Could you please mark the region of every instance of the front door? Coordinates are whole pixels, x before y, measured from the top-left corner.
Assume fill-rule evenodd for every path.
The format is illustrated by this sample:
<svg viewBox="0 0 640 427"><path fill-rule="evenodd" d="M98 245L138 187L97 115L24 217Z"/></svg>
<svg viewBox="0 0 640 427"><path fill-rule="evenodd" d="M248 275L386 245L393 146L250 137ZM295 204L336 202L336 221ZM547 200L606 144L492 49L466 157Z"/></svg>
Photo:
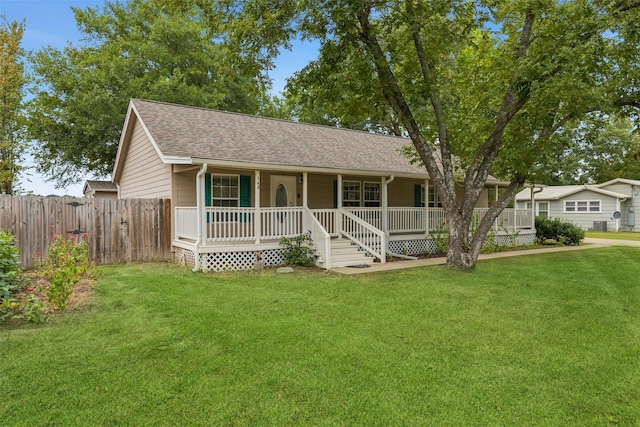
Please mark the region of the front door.
<svg viewBox="0 0 640 427"><path fill-rule="evenodd" d="M272 175L270 179L271 199L271 206L276 207L289 207L296 206L297 193L296 178L295 176L286 176Z"/></svg>

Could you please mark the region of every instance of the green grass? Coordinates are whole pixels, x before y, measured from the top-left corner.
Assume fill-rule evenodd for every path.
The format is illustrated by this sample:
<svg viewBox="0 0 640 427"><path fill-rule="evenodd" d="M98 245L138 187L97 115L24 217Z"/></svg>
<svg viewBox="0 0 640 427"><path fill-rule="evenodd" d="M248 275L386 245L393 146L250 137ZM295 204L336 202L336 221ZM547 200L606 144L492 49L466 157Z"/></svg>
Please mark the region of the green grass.
<svg viewBox="0 0 640 427"><path fill-rule="evenodd" d="M47 324L0 330L0 425L22 426L119 425L349 425L640 425L640 265L638 248L609 248L482 261L474 273L456 273L434 267L348 277L308 270L280 276L270 271L258 273L195 274L163 263L100 268L93 308L64 315Z"/></svg>
<svg viewBox="0 0 640 427"><path fill-rule="evenodd" d="M620 240L627 240L640 241L640 233L636 232L620 232L610 231L606 232L586 231L585 233L586 237L593 238L613 239Z"/></svg>

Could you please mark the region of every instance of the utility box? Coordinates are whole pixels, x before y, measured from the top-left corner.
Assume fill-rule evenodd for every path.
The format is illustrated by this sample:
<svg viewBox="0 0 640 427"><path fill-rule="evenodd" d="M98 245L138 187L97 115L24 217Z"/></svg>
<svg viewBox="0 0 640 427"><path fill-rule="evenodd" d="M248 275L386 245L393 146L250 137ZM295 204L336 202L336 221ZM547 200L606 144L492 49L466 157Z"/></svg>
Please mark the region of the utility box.
<svg viewBox="0 0 640 427"><path fill-rule="evenodd" d="M627 223L626 225L631 227L635 227L635 216L634 209L633 207L629 207L629 209L627 219Z"/></svg>
<svg viewBox="0 0 640 427"><path fill-rule="evenodd" d="M607 222L605 221L594 221L593 224L593 231L597 231L606 232L607 230Z"/></svg>

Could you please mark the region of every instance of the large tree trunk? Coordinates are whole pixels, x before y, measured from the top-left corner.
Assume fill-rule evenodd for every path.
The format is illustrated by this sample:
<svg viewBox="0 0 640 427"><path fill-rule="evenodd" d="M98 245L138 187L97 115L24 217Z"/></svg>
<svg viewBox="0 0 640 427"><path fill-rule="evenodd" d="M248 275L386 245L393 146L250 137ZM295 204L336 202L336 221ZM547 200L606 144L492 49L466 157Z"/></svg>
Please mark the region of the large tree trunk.
<svg viewBox="0 0 640 427"><path fill-rule="evenodd" d="M456 227L449 227L449 245L447 253L447 268L451 270L465 271L466 270L473 270L475 267L476 260L470 251L468 231L462 230L463 227L459 225Z"/></svg>

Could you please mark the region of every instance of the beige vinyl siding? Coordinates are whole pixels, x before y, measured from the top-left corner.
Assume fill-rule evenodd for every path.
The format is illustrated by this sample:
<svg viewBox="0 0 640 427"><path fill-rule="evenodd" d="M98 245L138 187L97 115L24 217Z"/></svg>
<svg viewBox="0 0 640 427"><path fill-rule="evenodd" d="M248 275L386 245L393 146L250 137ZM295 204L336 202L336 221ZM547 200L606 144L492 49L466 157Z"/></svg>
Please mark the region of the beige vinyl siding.
<svg viewBox="0 0 640 427"><path fill-rule="evenodd" d="M334 209L334 183L337 179L337 175L308 174L308 179L308 205L310 209Z"/></svg>
<svg viewBox="0 0 640 427"><path fill-rule="evenodd" d="M173 183L174 191L173 198L175 206L186 207L195 206L197 205L196 184L196 180L197 170L196 170L186 172L176 173L173 174Z"/></svg>
<svg viewBox="0 0 640 427"><path fill-rule="evenodd" d="M127 152L125 153L126 157L119 183L120 185L120 198L167 198L171 196L171 169L170 165L162 163L161 159L148 138L139 122L136 121L133 130L130 143Z"/></svg>

